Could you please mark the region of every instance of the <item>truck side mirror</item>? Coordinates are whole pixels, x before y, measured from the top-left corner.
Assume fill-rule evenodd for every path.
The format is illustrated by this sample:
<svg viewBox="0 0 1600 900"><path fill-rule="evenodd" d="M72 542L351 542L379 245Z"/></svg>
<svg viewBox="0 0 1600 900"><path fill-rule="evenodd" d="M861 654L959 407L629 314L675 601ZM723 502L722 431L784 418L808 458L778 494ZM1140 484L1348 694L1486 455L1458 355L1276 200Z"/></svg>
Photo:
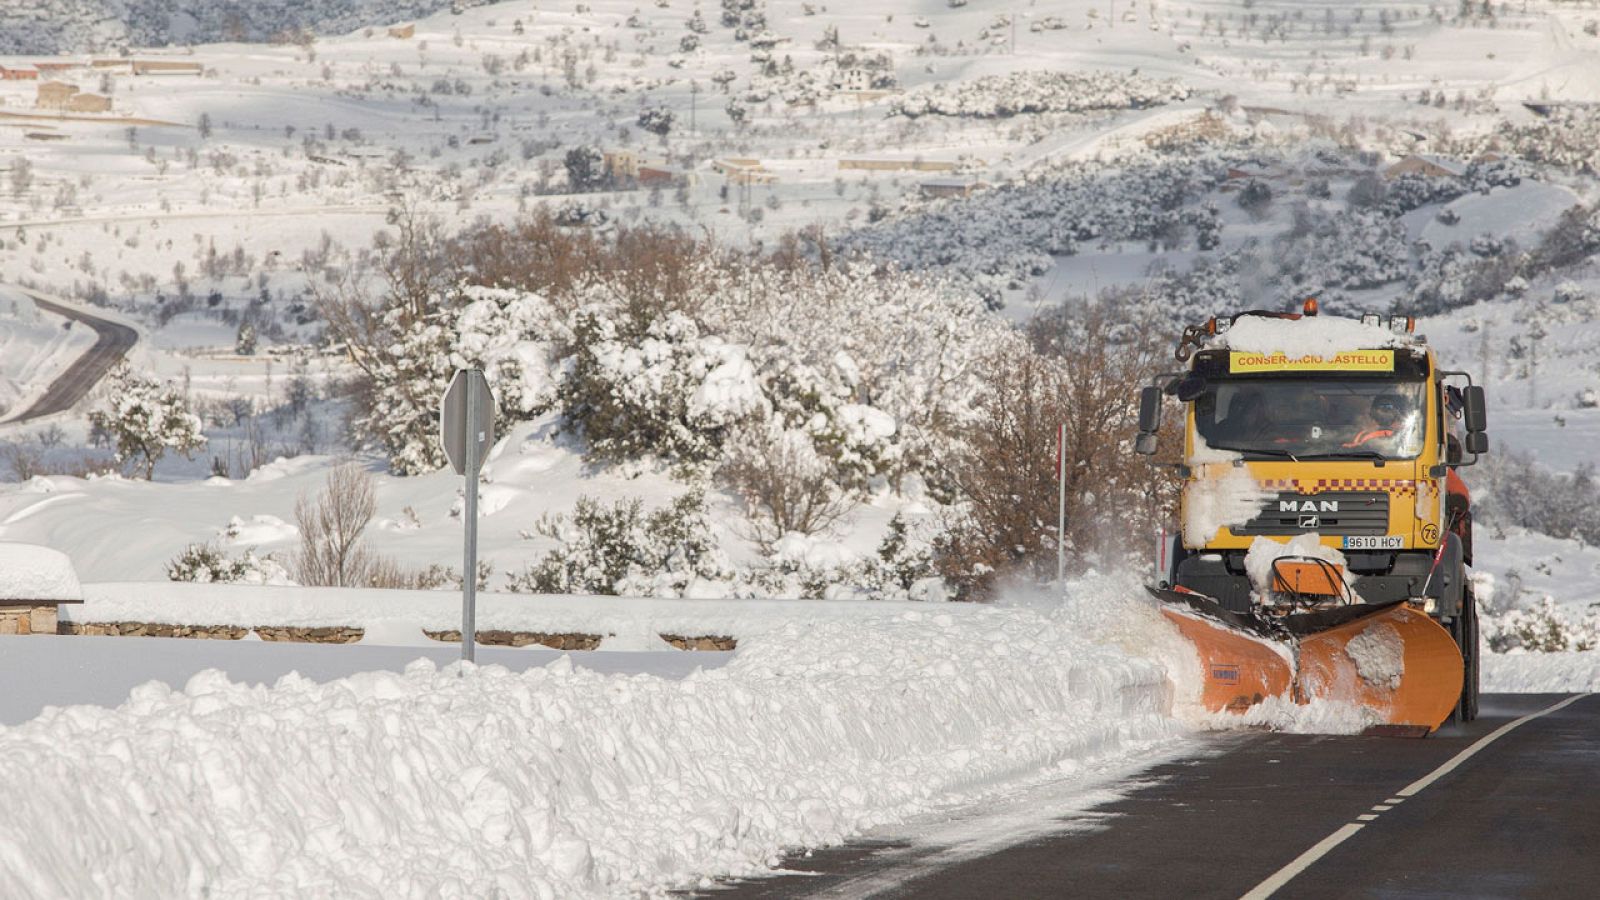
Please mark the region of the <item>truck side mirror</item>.
<svg viewBox="0 0 1600 900"><path fill-rule="evenodd" d="M1487 453L1489 448L1489 441L1486 433L1482 431L1471 431L1465 437L1465 446L1467 451L1476 455Z"/></svg>
<svg viewBox="0 0 1600 900"><path fill-rule="evenodd" d="M1159 430L1161 418L1161 407L1162 399L1160 387L1155 386L1147 386L1141 389L1140 395L1139 422L1139 432L1144 433L1153 433Z"/></svg>
<svg viewBox="0 0 1600 900"><path fill-rule="evenodd" d="M1465 406L1464 413L1464 423L1466 430L1470 433L1480 433L1486 431L1486 402L1484 389L1480 386L1470 385L1464 391ZM1469 442L1468 451L1472 449Z"/></svg>
<svg viewBox="0 0 1600 900"><path fill-rule="evenodd" d="M1149 456L1155 454L1157 450L1158 440L1157 435L1152 432L1141 432L1136 436L1134 447L1135 452L1141 455Z"/></svg>

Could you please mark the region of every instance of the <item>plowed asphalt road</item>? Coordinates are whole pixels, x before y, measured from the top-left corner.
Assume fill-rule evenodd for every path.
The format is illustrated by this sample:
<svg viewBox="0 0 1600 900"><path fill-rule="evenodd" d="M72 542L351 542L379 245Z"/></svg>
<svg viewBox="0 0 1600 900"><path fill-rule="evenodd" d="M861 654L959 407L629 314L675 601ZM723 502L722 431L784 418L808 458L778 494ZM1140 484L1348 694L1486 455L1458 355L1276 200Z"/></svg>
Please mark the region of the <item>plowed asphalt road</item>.
<svg viewBox="0 0 1600 900"><path fill-rule="evenodd" d="M85 324L96 332L96 342L53 381L42 396L18 416L11 418L9 422L22 422L71 409L97 384L101 377L121 360L137 341L137 332L129 327L96 317L78 309L59 304L32 292L25 292L41 308Z"/></svg>
<svg viewBox="0 0 1600 900"><path fill-rule="evenodd" d="M1304 736L1257 732L1216 736L1199 756L1172 761L1144 773L1119 799L1058 818L1059 829L978 855L939 842L886 835L788 860L784 868L797 873L713 888L698 895L715 900L742 898L1113 898L1368 897L1395 898L1513 897L1600 898L1600 695L1485 695L1480 719L1464 727L1448 727L1426 739L1364 736Z"/></svg>

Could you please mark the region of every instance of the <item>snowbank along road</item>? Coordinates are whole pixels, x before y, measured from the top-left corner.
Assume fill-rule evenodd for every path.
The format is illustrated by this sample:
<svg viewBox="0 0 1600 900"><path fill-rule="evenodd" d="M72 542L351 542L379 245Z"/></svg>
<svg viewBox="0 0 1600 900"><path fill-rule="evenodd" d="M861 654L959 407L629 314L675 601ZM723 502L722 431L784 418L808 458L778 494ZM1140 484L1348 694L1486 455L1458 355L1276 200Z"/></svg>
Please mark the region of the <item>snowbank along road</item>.
<svg viewBox="0 0 1600 900"><path fill-rule="evenodd" d="M96 343L51 383L45 394L12 421L23 422L72 409L97 384L101 377L119 362L139 339L133 328L94 316L81 309L56 303L33 292L25 292L40 308L86 324L96 332Z"/></svg>
<svg viewBox="0 0 1600 900"><path fill-rule="evenodd" d="M749 882L699 894L717 900L737 898L1168 897L1520 896L1591 898L1600 875L1600 860L1591 851L1600 839L1594 794L1600 770L1600 694L1486 695L1480 720L1425 739L1249 733L1217 737L1205 755L1175 760L1140 775L1142 786L1085 814L1068 802L1053 831L978 856L955 844L891 833L785 861L783 869L805 873Z"/></svg>

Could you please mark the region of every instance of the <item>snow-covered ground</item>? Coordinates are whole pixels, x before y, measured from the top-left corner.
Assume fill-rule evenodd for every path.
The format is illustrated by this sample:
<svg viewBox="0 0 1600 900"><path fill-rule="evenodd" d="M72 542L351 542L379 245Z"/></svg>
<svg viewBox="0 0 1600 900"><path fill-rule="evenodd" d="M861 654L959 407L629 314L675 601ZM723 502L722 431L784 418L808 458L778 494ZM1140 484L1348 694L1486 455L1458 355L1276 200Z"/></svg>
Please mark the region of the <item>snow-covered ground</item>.
<svg viewBox="0 0 1600 900"><path fill-rule="evenodd" d="M40 309L32 299L16 291L0 286L0 419L22 412L69 365L96 341L93 330L57 314Z"/></svg>
<svg viewBox="0 0 1600 900"><path fill-rule="evenodd" d="M1188 651L1152 609L1124 599L1129 583L1099 581L1076 586L1070 601L995 607L882 604L839 621L795 619L745 640L727 664L683 674L606 674L568 657L520 672L492 664L468 669L420 661L399 672L370 672L321 684L293 674L267 686L235 682L219 671L199 673L177 691L156 682L140 687L117 710L83 706L47 711L26 724L0 730L0 751L30 774L30 786L0 812L5 854L0 891L9 896L99 893L236 895L265 889L294 894L453 893L543 898L592 896L702 884L708 876L759 872L786 847L814 845L1050 773L1083 776L1183 745L1186 730L1171 714L1186 688L1170 684L1163 658L1184 659ZM45 639L69 657L92 652L102 641ZM161 654L163 639L113 639Z"/></svg>

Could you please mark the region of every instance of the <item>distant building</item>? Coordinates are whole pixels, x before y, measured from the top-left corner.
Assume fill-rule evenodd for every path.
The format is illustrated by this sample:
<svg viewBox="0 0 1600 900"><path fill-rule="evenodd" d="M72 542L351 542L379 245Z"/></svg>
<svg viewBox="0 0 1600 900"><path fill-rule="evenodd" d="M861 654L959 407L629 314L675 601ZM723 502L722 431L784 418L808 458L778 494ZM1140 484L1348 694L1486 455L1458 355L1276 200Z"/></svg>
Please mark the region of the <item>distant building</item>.
<svg viewBox="0 0 1600 900"><path fill-rule="evenodd" d="M34 67L40 72L45 75L59 74L68 71L85 68L85 64L78 62L37 62Z"/></svg>
<svg viewBox="0 0 1600 900"><path fill-rule="evenodd" d="M387 33L390 38L406 40L413 38L415 33L415 23L401 26L395 26L387 28Z"/></svg>
<svg viewBox="0 0 1600 900"><path fill-rule="evenodd" d="M132 59L116 58L108 58L104 59L93 59L90 64L91 68L100 70L113 69L131 69L132 63Z"/></svg>
<svg viewBox="0 0 1600 900"><path fill-rule="evenodd" d="M72 97L81 90L76 86L65 82L50 81L41 83L37 87L35 107L41 109L66 110Z"/></svg>
<svg viewBox="0 0 1600 900"><path fill-rule="evenodd" d="M29 68L9 68L4 66L0 66L0 80L38 80L39 76L38 70Z"/></svg>
<svg viewBox="0 0 1600 900"><path fill-rule="evenodd" d="M971 196L975 192L987 189L989 185L981 181L964 179L933 179L922 183L919 187L921 195L926 198L947 198Z"/></svg>
<svg viewBox="0 0 1600 900"><path fill-rule="evenodd" d="M746 165L730 160L720 160L721 165L714 167L728 177L728 183L735 184L775 184L779 174L757 162Z"/></svg>
<svg viewBox="0 0 1600 900"><path fill-rule="evenodd" d="M641 168L648 167L663 171L667 166L666 160L630 150L612 150L603 153L605 171L613 178L640 178Z"/></svg>
<svg viewBox="0 0 1600 900"><path fill-rule="evenodd" d="M111 99L107 96L91 93L80 92L72 94L68 99L66 109L72 112L102 113L111 111Z"/></svg>
<svg viewBox="0 0 1600 900"><path fill-rule="evenodd" d="M849 92L858 92L873 90L873 73L869 70L862 68L849 68L840 71L840 89Z"/></svg>
<svg viewBox="0 0 1600 900"><path fill-rule="evenodd" d="M636 177L641 160L639 154L630 150L610 150L603 153L605 171L613 177Z"/></svg>
<svg viewBox="0 0 1600 900"><path fill-rule="evenodd" d="M637 168L636 178L640 186L646 187L657 186L670 186L676 184L680 179L678 173L666 168L642 165Z"/></svg>
<svg viewBox="0 0 1600 900"><path fill-rule="evenodd" d="M1445 157L1431 155L1413 154L1388 167L1383 173L1384 178L1392 179L1407 175L1419 175L1432 178L1449 177L1459 177L1465 174L1467 167L1464 163Z"/></svg>
<svg viewBox="0 0 1600 900"><path fill-rule="evenodd" d="M131 66L132 74L145 76L164 75L193 75L198 76L203 74L203 67L200 63L157 60L134 60Z"/></svg>
<svg viewBox="0 0 1600 900"><path fill-rule="evenodd" d="M740 158L724 157L712 161L710 165L712 170L721 174L726 174L732 169L740 169L760 166L760 160L755 158Z"/></svg>

